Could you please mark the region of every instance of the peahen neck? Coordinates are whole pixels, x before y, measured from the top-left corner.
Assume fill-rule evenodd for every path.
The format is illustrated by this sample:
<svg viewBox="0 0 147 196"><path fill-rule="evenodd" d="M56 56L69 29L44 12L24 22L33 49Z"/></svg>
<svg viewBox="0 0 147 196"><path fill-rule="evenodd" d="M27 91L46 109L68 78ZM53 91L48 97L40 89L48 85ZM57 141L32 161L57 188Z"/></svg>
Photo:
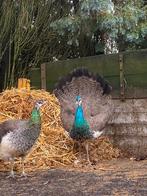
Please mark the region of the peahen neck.
<svg viewBox="0 0 147 196"><path fill-rule="evenodd" d="M40 124L41 122L40 112L38 108L34 107L34 109L32 111L31 116L31 120L33 124Z"/></svg>

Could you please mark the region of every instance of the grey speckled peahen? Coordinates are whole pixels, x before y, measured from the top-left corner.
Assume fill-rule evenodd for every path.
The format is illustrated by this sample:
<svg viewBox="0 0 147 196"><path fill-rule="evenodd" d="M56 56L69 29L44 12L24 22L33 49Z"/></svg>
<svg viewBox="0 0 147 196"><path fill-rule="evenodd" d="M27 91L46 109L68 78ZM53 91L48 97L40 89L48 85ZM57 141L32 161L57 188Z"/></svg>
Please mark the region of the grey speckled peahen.
<svg viewBox="0 0 147 196"><path fill-rule="evenodd" d="M39 108L46 102L42 100L37 100L31 114L31 118L27 120L8 120L0 124L0 159L8 161L12 162L11 163L11 172L10 177L14 177L14 173L13 169L14 165L14 159L17 157L21 157L22 163L22 175L25 175L24 166L24 159L27 154L30 150L39 136L40 135L41 125L41 120Z"/></svg>
<svg viewBox="0 0 147 196"><path fill-rule="evenodd" d="M97 138L103 133L103 130L111 115L112 115L113 107L110 94L112 87L103 78L98 75L94 75L84 68L78 68L63 78L59 80L54 90L54 92L60 103L61 109L61 118L63 126L70 136L72 138L80 143L84 141L87 155L87 160L90 164L89 156L88 147L88 139Z"/></svg>

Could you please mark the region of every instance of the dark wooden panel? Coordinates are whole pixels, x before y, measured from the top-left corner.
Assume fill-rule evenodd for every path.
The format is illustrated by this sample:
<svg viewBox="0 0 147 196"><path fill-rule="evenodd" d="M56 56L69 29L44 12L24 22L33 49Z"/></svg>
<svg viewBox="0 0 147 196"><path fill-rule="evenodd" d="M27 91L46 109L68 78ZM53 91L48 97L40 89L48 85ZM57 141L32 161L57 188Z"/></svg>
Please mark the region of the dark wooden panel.
<svg viewBox="0 0 147 196"><path fill-rule="evenodd" d="M63 61L59 61L52 63L47 63L47 89L53 89L53 84L55 84L57 82L58 78L64 76L75 68L80 67L86 67L91 71L95 73L98 73L108 80L108 81L111 80L114 87L115 88L119 88L119 72L118 59L118 55L109 55L108 54L107 59L105 55L99 55L101 56L89 57L84 58L69 60ZM111 66L111 70L110 68Z"/></svg>
<svg viewBox="0 0 147 196"><path fill-rule="evenodd" d="M134 87L147 88L147 73L140 73L138 74L128 74L126 75L125 73L126 87Z"/></svg>
<svg viewBox="0 0 147 196"><path fill-rule="evenodd" d="M124 66L125 74L135 74L146 73L147 75L147 50L143 50L139 51L129 52L123 53L124 59Z"/></svg>
<svg viewBox="0 0 147 196"><path fill-rule="evenodd" d="M57 82L58 78L63 76L70 72L72 70L77 67L86 67L91 71L95 73L99 73L102 76L107 80L109 81L113 88L113 89L112 93L113 97L119 98L120 96L120 69L119 54L114 54L112 55L101 55L97 56L80 58L69 60L68 60L46 63L46 86L47 90L51 91L54 87L55 83ZM147 50L139 50L141 51L124 52L123 55L123 67L125 86L126 84L125 91L125 98L138 97L147 97ZM30 73L30 77L32 82L32 86L36 87L37 88L41 88L41 82L40 69L32 69Z"/></svg>
<svg viewBox="0 0 147 196"><path fill-rule="evenodd" d="M41 69L41 88L47 90L46 85L46 81L47 83L46 78L46 65L44 62L43 65L42 63L40 67Z"/></svg>
<svg viewBox="0 0 147 196"><path fill-rule="evenodd" d="M41 87L41 72L40 68L32 68L30 72L29 73L29 77L31 81L31 87L36 89L40 89Z"/></svg>

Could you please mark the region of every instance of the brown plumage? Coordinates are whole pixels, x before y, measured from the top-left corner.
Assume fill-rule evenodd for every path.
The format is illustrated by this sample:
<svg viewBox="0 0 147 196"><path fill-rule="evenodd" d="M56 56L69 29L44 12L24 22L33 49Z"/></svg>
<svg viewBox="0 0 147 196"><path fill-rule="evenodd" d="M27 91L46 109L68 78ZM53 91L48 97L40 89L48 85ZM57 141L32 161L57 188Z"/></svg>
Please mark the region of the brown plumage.
<svg viewBox="0 0 147 196"><path fill-rule="evenodd" d="M23 126L24 127L28 127L29 123L29 120L9 120L2 122L0 125L0 144L3 137L4 136L9 132L14 131L12 130L18 129Z"/></svg>
<svg viewBox="0 0 147 196"><path fill-rule="evenodd" d="M20 157L22 161L22 175L25 175L24 168L24 159L38 138L40 134L41 126L41 120L39 108L45 103L43 100L37 100L31 114L31 118L27 120L19 120L15 119L11 120L8 120L0 124L0 159L8 161L12 162L11 163L11 172L10 176L14 178L13 166L14 168L14 162L16 157Z"/></svg>

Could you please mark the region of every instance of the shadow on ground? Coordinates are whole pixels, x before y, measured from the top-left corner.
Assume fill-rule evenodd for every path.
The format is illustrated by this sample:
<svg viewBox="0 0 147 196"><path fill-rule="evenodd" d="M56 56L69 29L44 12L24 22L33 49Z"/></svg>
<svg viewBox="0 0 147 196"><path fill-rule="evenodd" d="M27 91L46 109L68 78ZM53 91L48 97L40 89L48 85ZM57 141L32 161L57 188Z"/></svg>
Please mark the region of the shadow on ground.
<svg viewBox="0 0 147 196"><path fill-rule="evenodd" d="M130 195L137 196L147 195L147 161L141 161L139 162L127 160L115 160L113 161L108 161L101 163L97 166L89 167L78 169L54 169L43 171L39 171L31 173L29 177L25 178L21 177L20 178L18 174L15 179L11 179L7 178L8 173L0 173L0 196L24 195L29 196L33 195L38 196L88 196L111 195Z"/></svg>

